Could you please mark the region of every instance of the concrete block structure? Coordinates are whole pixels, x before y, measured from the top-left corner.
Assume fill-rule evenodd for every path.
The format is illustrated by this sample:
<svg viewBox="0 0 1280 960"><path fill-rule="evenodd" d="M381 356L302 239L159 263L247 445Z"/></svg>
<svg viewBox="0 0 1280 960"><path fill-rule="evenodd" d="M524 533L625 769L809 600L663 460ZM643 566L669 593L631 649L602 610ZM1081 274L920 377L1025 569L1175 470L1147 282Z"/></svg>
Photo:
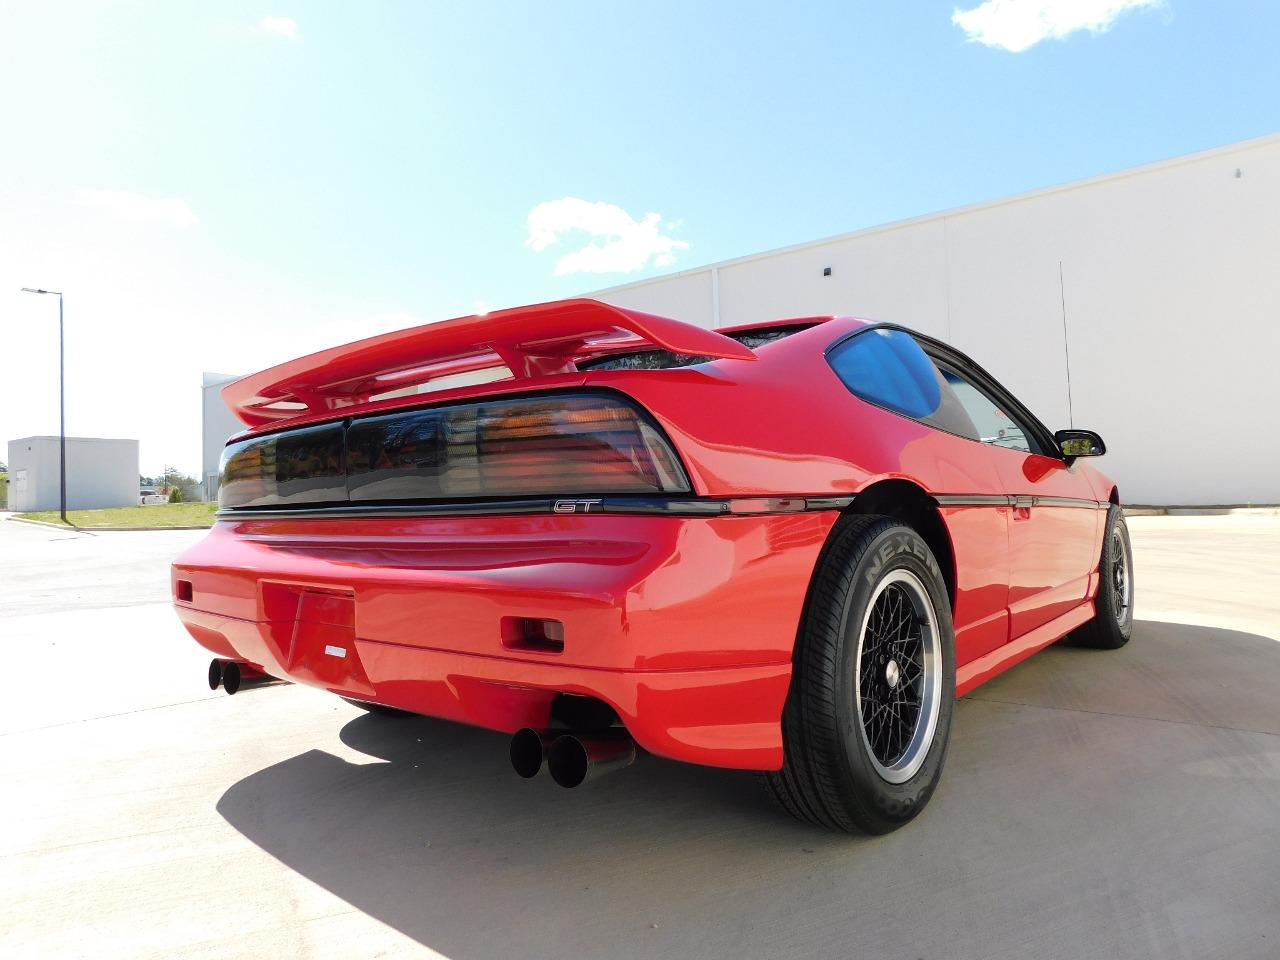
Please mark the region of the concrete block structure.
<svg viewBox="0 0 1280 960"><path fill-rule="evenodd" d="M67 508L73 510L133 506L139 504L139 444L137 440L76 437L66 437ZM34 436L8 441L9 493L9 509L16 512L58 510L60 503L60 445L58 436Z"/></svg>

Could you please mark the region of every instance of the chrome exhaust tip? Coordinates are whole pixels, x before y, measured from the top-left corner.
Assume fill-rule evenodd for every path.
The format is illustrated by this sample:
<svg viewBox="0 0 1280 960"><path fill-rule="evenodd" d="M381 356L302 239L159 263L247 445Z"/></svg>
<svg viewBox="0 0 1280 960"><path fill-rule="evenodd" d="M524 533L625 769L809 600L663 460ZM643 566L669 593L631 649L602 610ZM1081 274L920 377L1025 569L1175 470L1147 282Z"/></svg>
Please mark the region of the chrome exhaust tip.
<svg viewBox="0 0 1280 960"><path fill-rule="evenodd" d="M628 736L580 737L571 733L556 737L547 753L547 766L553 780L563 788L573 788L590 779L595 779L604 774L630 766L636 759L636 749L634 741Z"/></svg>

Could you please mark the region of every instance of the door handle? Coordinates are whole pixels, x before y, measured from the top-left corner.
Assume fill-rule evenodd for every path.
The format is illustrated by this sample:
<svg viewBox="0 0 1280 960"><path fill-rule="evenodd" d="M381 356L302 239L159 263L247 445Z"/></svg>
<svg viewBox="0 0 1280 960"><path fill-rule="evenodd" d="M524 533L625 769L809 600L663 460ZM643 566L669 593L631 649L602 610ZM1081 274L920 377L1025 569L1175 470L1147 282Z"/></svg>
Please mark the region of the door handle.
<svg viewBox="0 0 1280 960"><path fill-rule="evenodd" d="M1015 519L1030 519L1032 507L1035 505L1036 498L1029 496L1015 496L1011 498Z"/></svg>

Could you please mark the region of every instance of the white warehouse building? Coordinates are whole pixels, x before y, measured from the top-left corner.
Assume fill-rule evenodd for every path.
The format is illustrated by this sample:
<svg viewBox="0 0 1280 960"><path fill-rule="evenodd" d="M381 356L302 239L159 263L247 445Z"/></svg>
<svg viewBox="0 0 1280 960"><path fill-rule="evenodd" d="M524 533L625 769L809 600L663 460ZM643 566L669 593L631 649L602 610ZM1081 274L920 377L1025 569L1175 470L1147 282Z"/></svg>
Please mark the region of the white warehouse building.
<svg viewBox="0 0 1280 960"><path fill-rule="evenodd" d="M233 435L245 429L245 424L238 420L221 398L221 388L238 376L204 371L202 386L202 470L201 481L205 500L215 500L217 496L218 476L221 454L227 440Z"/></svg>
<svg viewBox="0 0 1280 960"><path fill-rule="evenodd" d="M1099 466L1115 479L1126 504L1191 505L1280 503L1280 432L1275 425L1277 394L1275 367L1280 350L1280 134L1099 177L605 289L589 295L612 303L714 328L787 317L840 314L898 323L949 342L968 354L1025 402L1052 431L1070 425L1099 431L1109 449ZM234 422L217 403L210 377L205 388L205 471L216 470L217 452Z"/></svg>
<svg viewBox="0 0 1280 960"><path fill-rule="evenodd" d="M593 295L612 303L714 327L793 316L843 314L899 323L943 340L966 352L1027 404L1052 431L1070 425L1099 431L1109 448L1099 466L1116 480L1124 503L1162 505L1280 503L1280 429L1277 425L1277 364L1280 360L1280 134L1125 171L603 290Z"/></svg>

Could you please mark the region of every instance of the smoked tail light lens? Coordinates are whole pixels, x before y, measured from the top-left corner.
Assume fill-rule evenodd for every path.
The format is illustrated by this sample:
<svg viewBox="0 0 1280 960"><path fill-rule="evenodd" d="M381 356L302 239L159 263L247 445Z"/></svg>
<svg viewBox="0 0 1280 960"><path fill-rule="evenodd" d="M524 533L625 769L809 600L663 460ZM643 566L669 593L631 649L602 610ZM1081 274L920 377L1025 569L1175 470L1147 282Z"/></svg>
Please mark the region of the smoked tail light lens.
<svg viewBox="0 0 1280 960"><path fill-rule="evenodd" d="M344 457L344 423L336 422L254 437L224 447L220 465L218 497L220 508L280 506L305 506L344 502L347 496Z"/></svg>
<svg viewBox="0 0 1280 960"><path fill-rule="evenodd" d="M517 399L501 399L355 418L346 425L330 424L245 440L226 449L219 504L224 508L349 503L432 501L548 496L689 493L690 484L671 446L646 414L621 396L595 394L560 394Z"/></svg>
<svg viewBox="0 0 1280 960"><path fill-rule="evenodd" d="M559 395L550 397L495 401L416 411L354 421L347 432L348 484L351 502L394 500L439 500L592 494L687 492L689 484L668 443L642 412L620 398L595 395Z"/></svg>

